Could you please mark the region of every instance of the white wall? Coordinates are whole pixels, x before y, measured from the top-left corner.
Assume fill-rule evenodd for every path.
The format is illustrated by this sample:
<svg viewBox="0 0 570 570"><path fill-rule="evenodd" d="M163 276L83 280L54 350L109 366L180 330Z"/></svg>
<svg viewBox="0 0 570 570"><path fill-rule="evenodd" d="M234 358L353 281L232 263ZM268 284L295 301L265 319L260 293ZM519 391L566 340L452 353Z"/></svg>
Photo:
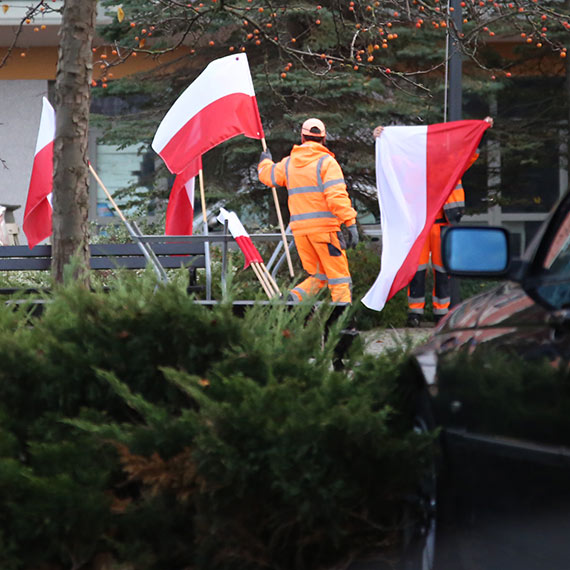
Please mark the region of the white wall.
<svg viewBox="0 0 570 570"><path fill-rule="evenodd" d="M5 162L0 163L0 204L19 205L19 209L14 212L15 219L20 229L19 239L21 244L27 243L21 228L38 132L42 105L42 97L47 96L48 82L44 80L1 80L0 85L0 159Z"/></svg>

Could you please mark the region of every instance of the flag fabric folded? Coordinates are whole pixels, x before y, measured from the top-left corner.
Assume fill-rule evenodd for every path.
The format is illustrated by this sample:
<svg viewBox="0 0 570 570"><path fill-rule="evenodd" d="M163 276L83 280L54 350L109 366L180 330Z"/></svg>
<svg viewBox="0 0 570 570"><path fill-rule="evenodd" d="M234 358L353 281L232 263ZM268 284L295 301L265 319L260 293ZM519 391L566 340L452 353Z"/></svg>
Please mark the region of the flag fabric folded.
<svg viewBox="0 0 570 570"><path fill-rule="evenodd" d="M53 177L53 153L55 134L55 112L48 100L44 96L40 122L40 126L36 144L33 166L24 215L23 230L27 238L30 249L52 234L52 199Z"/></svg>
<svg viewBox="0 0 570 570"><path fill-rule="evenodd" d="M194 199L195 179L202 167L201 156L197 160L193 161L185 170L176 176L170 195L166 213L165 235L192 235L193 231L194 205Z"/></svg>
<svg viewBox="0 0 570 570"><path fill-rule="evenodd" d="M382 240L381 269L375 283L361 300L368 308L380 311L388 300L411 281L416 271L423 244L438 213L450 193L469 165L483 134L490 124L481 120L466 120L426 126L386 127L376 141L376 177L381 216Z"/></svg>
<svg viewBox="0 0 570 570"><path fill-rule="evenodd" d="M220 213L217 219L222 224L227 221L229 230L236 241L239 247L244 254L245 258L244 270L253 262L263 263L263 260L261 256L235 212L226 210L221 207Z"/></svg>
<svg viewBox="0 0 570 570"><path fill-rule="evenodd" d="M240 134L261 140L264 136L246 53L225 57L212 61L189 87L180 96L160 123L151 146L162 158L171 172L176 173L182 172L190 161L202 155L218 144Z"/></svg>

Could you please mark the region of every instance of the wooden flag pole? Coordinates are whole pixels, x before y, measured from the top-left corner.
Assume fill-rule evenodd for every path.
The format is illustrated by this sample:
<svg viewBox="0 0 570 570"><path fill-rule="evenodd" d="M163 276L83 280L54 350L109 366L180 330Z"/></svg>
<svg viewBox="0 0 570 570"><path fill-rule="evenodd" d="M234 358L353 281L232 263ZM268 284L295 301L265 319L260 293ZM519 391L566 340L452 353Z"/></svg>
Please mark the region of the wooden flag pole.
<svg viewBox="0 0 570 570"><path fill-rule="evenodd" d="M250 266L251 265L258 279L269 299L271 299L274 295L273 291L271 289L263 278L262 274L256 262L251 262Z"/></svg>
<svg viewBox="0 0 570 570"><path fill-rule="evenodd" d="M200 194L203 222L203 234L208 236L208 225L206 204L205 197L204 184L203 169L199 168L199 178ZM207 300L211 300L211 288L209 275L211 271L211 269L209 241L205 241L205 256L207 279L208 284L206 294Z"/></svg>
<svg viewBox="0 0 570 570"><path fill-rule="evenodd" d="M99 185L103 190L108 199L125 225L128 225L128 222L111 195L106 187L90 163L89 164L89 169L92 174Z"/></svg>
<svg viewBox="0 0 570 570"><path fill-rule="evenodd" d="M284 247L288 265L290 276L294 278L294 272L287 240L284 226L281 212L278 199L277 192L275 187L271 187L278 219L280 230L282 237ZM263 151L267 151L267 147L265 138L264 137L261 139Z"/></svg>
<svg viewBox="0 0 570 570"><path fill-rule="evenodd" d="M271 274L268 270L263 261L260 265L260 266L267 278L275 290L278 295L281 296L281 293L277 284Z"/></svg>
<svg viewBox="0 0 570 570"><path fill-rule="evenodd" d="M259 262L252 262L253 266L257 267L258 271L271 293L271 296L280 296L280 292L278 288L274 283L272 279L268 278L267 274L264 270L264 264Z"/></svg>

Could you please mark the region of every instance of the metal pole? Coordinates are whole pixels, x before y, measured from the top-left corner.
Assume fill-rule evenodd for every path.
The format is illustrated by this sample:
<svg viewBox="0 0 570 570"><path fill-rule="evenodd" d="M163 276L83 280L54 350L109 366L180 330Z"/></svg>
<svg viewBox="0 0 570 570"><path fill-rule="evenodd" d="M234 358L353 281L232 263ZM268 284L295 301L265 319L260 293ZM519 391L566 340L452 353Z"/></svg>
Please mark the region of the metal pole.
<svg viewBox="0 0 570 570"><path fill-rule="evenodd" d="M463 17L462 13L461 0L450 0L450 6L454 8L452 14L453 28L455 32L452 37L449 31L451 26L448 26L448 30L450 46L449 61L449 121L456 121L462 119L462 55L460 49L457 35L462 32ZM459 279L450 277L450 306L452 307L458 304L461 300Z"/></svg>

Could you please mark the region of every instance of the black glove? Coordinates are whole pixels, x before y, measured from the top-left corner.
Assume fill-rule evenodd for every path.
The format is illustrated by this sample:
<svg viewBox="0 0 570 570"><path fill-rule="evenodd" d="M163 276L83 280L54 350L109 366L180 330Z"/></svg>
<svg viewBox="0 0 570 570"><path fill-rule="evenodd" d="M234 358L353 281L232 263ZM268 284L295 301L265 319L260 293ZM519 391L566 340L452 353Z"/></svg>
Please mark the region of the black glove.
<svg viewBox="0 0 570 570"><path fill-rule="evenodd" d="M272 156L270 150L268 149L262 151L260 157L259 162L260 164L263 160L268 159L272 160Z"/></svg>
<svg viewBox="0 0 570 570"><path fill-rule="evenodd" d="M348 240L347 247L350 248L355 248L359 242L359 237L357 225L356 223L355 223L350 226L347 227L348 233Z"/></svg>

